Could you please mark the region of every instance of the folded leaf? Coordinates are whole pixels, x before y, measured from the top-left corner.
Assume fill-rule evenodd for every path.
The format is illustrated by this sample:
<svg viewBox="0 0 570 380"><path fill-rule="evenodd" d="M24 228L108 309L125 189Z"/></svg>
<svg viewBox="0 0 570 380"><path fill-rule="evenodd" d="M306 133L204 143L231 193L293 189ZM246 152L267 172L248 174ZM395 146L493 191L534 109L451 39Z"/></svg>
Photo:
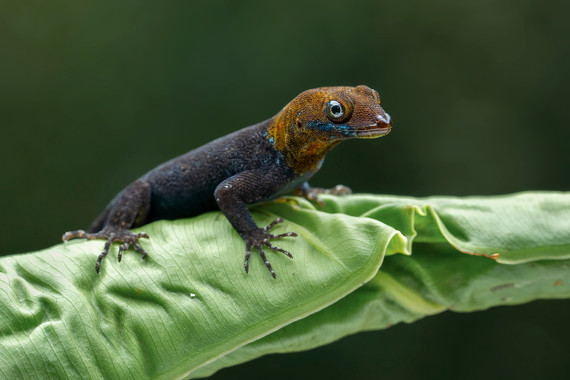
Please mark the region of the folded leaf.
<svg viewBox="0 0 570 380"><path fill-rule="evenodd" d="M338 197L323 196L326 206L322 209L296 197L252 207L258 225L266 225L279 215L287 219L275 232L296 231L300 237L280 240L277 244L293 253L294 261L278 253L268 253L278 276L274 281L259 258L251 256L249 276L243 270L244 244L220 212L211 212L192 219L156 222L141 228L152 237L142 243L150 255L144 262L135 252L127 251L120 264L110 255L104 260L101 275L95 275L94 263L104 243L100 241L75 241L35 253L0 258L0 374L2 378L88 377L123 378L169 378L205 376L219 369L269 353L298 351L318 346L359 331L384 328L400 322L409 322L444 310L469 311L545 298L570 297L570 193L524 193L498 197L444 197L422 198L363 195Z"/></svg>
<svg viewBox="0 0 570 380"><path fill-rule="evenodd" d="M327 197L324 211L373 218L384 221L403 232L407 239L407 253L414 251L411 257L397 255L386 258L378 275L370 282L336 303L319 312L247 345L197 371L194 376L207 376L222 368L245 362L266 354L302 351L323 345L360 331L382 329L400 322L412 322L425 316L449 310L464 312L486 309L493 306L516 304L542 298L570 298L570 237L570 193L522 193L509 196L456 198L448 197L417 198L369 195L356 195L349 197ZM277 203L269 207L277 213L290 213ZM461 254L461 251L495 257L497 261L488 258ZM300 202L305 209L316 209L311 204ZM525 261L533 262L516 265L502 265Z"/></svg>

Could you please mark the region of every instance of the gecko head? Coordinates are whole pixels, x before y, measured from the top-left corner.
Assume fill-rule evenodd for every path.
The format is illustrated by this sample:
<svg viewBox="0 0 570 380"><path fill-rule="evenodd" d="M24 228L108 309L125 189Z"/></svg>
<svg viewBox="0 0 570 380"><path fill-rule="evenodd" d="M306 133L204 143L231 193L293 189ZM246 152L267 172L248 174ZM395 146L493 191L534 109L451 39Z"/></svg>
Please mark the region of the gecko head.
<svg viewBox="0 0 570 380"><path fill-rule="evenodd" d="M351 138L377 138L385 135L390 132L392 125L391 117L381 108L379 94L374 90L364 85L354 87L324 87L306 91L298 96L292 103L297 102L297 112L295 116L295 126L301 133L306 134L308 138L323 141L334 142Z"/></svg>
<svg viewBox="0 0 570 380"><path fill-rule="evenodd" d="M270 122L266 136L273 146L285 156L287 164L294 169L296 173L303 173L317 170L325 155L329 150L341 141L356 138L378 138L389 133L392 126L391 117L381 108L378 92L364 85L354 87L323 87L305 91L296 97L277 114Z"/></svg>

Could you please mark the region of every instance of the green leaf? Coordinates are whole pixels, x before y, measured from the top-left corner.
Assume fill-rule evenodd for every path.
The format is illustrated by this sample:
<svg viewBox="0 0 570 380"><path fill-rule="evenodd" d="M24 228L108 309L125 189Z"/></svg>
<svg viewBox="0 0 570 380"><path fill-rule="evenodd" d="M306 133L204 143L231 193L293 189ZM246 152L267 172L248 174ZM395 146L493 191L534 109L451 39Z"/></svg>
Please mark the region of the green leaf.
<svg viewBox="0 0 570 380"><path fill-rule="evenodd" d="M267 354L303 351L330 343L347 335L362 331L384 329L401 322L410 323L421 318L448 310L462 312L481 310L493 306L518 304L541 298L570 298L570 260L556 261L541 261L516 265L502 265L487 259L466 255L459 255L449 246L419 244L411 257L397 255L386 258L381 270L373 280L338 302L317 313L283 328L261 339L251 343L221 358L198 371L196 377L209 375L220 369L248 361Z"/></svg>
<svg viewBox="0 0 570 380"><path fill-rule="evenodd" d="M250 261L250 274L246 275L243 268L244 243L221 214L212 212L192 219L150 224L143 229L152 237L141 243L150 254L144 262L134 253L128 252L120 264L110 256L103 263L101 276L95 275L94 264L103 242L75 241L36 253L2 258L0 264L0 377L37 378L67 376L117 378L168 378L185 376L195 369L238 347L331 304L356 289L375 275L387 250L398 250L404 240L396 230L375 220L323 213L316 213L302 224L289 221L274 230L295 230L299 238L280 240L278 245L294 253L294 261L279 253L269 257L278 274L277 280L272 279L262 261L254 256ZM278 216L264 211L256 214L258 224L265 225Z"/></svg>
<svg viewBox="0 0 570 380"><path fill-rule="evenodd" d="M486 309L493 306L518 304L541 298L570 298L570 193L522 193L509 196L456 198L452 197L435 197L424 199L367 195L356 195L349 197L327 197L325 210L389 221L392 226L406 232L409 247L413 246L412 257L397 255L386 258L379 273L368 283L338 302L319 312L247 345L199 370L195 377L210 375L219 369L244 362L266 354L302 351L323 345L360 331L383 329L400 322L412 322L423 317L448 310L466 312ZM461 251L476 254L499 254L497 261L488 258L461 254ZM291 212L274 203L270 208L283 214ZM500 262L516 262L533 261L517 265L504 265ZM301 205L309 210L315 207L302 201ZM450 231L465 231L459 238ZM505 239L514 243L512 247L505 243ZM452 241L457 245L454 249L447 241ZM501 260L501 256L508 256L510 260ZM516 243L519 237L525 244ZM517 259L524 254L525 260Z"/></svg>
<svg viewBox="0 0 570 380"><path fill-rule="evenodd" d="M413 239L414 235L406 230L411 224L417 233L416 242L448 242L464 253L492 256L496 254L498 262L511 264L548 259L565 259L570 258L568 246L570 239L570 201L568 193L543 192L527 192L518 194L490 197L432 197L420 199L404 197L365 195L359 195L343 198L327 198L327 212L338 212L354 216L363 216L385 221Z"/></svg>
<svg viewBox="0 0 570 380"><path fill-rule="evenodd" d="M269 256L279 278L273 281L259 257L251 257L249 276L243 270L244 244L222 215L215 211L192 219L158 222L143 227L152 239L141 242L150 255L145 261L129 250L119 265L111 255L103 261L102 274L97 277L93 266L103 241L75 241L39 252L0 258L0 377L172 378L205 376L221 368L273 352L299 351L322 345L358 331L385 328L400 322L408 322L449 309L464 312L543 298L570 297L570 193L525 193L508 196L459 198L441 197L424 199L367 195L324 198L326 205L323 210L299 198L254 206L254 215L259 225L266 225L279 215L288 221L274 232L295 231L301 236L276 242L294 254L294 261L278 253Z"/></svg>

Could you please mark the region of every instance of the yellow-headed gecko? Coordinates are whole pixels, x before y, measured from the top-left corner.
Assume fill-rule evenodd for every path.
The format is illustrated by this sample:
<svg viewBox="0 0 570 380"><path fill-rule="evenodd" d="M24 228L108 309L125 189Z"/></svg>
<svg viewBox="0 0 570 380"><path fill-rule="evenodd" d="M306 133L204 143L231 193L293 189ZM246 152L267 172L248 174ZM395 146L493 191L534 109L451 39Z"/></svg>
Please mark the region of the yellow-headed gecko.
<svg viewBox="0 0 570 380"><path fill-rule="evenodd" d="M116 196L86 231L81 230L66 232L61 239L65 241L75 238L104 239L106 244L96 263L97 273L113 242L119 242L118 260L130 245L145 258L147 254L138 243L138 239L149 236L144 233L134 233L129 230L160 219L174 219L193 216L218 207L245 242L245 269L247 273L251 249L256 248L272 276L277 277L263 250L264 246L293 258L290 253L271 244L271 240L297 235L292 231L275 235L270 233L271 228L283 221L280 217L265 227L257 226L246 205L291 192L322 204L318 197L320 193L339 194L350 193L350 188L340 185L332 189L312 188L306 183L320 168L327 152L343 140L355 138L376 138L386 135L391 129L391 118L381 107L378 92L362 84L356 87L323 87L302 92L272 118L222 137L167 162L150 171L129 185Z"/></svg>

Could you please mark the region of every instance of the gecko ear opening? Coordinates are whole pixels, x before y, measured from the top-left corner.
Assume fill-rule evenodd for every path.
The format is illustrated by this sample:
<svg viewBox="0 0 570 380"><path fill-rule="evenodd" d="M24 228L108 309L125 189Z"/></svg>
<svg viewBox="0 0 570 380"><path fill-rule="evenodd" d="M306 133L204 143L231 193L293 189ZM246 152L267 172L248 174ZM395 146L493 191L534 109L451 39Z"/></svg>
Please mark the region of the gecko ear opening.
<svg viewBox="0 0 570 380"><path fill-rule="evenodd" d="M296 120L296 125L298 128L302 128L302 122L300 120Z"/></svg>

